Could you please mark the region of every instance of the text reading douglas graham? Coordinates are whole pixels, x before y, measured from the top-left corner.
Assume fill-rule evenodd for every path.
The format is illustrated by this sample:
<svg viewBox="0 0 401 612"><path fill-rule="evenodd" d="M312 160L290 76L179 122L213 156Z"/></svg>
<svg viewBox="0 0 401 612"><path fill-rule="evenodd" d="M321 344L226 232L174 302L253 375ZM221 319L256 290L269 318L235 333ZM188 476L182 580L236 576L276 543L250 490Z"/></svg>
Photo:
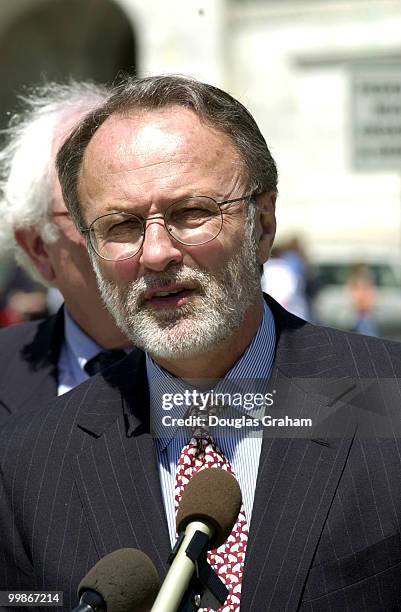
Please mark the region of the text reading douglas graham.
<svg viewBox="0 0 401 612"><path fill-rule="evenodd" d="M205 427L241 428L248 427L256 428L265 427L285 427L289 428L294 427L312 427L312 419L293 418L286 415L280 418L265 415L259 418L243 415L239 417L223 417L215 415L190 416L182 418L175 418L170 415L164 415L162 418L162 425L168 427L192 427L190 428Z"/></svg>

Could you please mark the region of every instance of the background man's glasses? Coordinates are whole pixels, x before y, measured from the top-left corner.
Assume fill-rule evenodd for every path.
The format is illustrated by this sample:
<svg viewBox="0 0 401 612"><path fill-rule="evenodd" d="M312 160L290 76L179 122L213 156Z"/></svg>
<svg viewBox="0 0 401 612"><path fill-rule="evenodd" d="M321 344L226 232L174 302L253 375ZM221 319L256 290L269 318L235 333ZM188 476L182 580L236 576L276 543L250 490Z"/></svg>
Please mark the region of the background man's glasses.
<svg viewBox="0 0 401 612"><path fill-rule="evenodd" d="M146 222L150 220L163 219L166 230L173 239L185 245L192 246L205 244L215 239L221 231L223 224L223 215L222 206L236 202L246 201L253 197L253 193L239 198L218 202L208 196L194 196L173 203L166 209L166 213L143 218L127 212L115 212L104 215L95 219L88 228L81 228L81 232L88 233L91 247L98 256L108 261L120 261L134 257L140 250L144 240L146 229Z"/></svg>

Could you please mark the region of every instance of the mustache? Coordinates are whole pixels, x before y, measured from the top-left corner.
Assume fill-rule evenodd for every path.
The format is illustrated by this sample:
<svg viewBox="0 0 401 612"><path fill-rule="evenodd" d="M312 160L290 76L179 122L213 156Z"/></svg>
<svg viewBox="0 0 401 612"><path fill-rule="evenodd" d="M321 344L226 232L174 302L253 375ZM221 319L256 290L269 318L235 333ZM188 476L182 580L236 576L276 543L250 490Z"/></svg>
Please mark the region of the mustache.
<svg viewBox="0 0 401 612"><path fill-rule="evenodd" d="M129 289L130 297L134 299L140 307L146 301L144 295L147 290L157 288L161 290L173 283L190 283L203 292L205 288L206 284L210 282L210 274L199 269L190 268L189 266L173 267L167 271L148 273L130 284Z"/></svg>

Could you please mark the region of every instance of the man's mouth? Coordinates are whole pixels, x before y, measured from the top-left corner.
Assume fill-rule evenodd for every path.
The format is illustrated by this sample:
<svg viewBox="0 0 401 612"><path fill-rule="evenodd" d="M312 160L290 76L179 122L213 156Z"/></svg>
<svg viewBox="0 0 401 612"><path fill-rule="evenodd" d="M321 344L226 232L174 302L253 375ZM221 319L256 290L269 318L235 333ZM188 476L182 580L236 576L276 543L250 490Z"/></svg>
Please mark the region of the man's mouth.
<svg viewBox="0 0 401 612"><path fill-rule="evenodd" d="M169 287L157 288L149 290L145 292L145 300L147 304L156 309L167 308L174 308L182 306L189 301L195 292L195 288L187 286L171 286Z"/></svg>

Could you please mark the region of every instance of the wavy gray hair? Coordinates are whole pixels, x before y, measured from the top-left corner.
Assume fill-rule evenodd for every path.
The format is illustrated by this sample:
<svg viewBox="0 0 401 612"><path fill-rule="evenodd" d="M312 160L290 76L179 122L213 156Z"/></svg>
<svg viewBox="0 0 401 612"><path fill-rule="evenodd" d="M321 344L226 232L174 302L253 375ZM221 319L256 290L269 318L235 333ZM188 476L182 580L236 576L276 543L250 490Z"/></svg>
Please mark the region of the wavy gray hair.
<svg viewBox="0 0 401 612"><path fill-rule="evenodd" d="M53 223L51 215L54 180L58 180L55 173L53 144L56 137L62 133L64 123L77 114L83 115L102 104L107 98L107 91L104 87L88 82L79 82L71 81L65 84L51 82L42 86L33 88L20 97L24 109L12 117L8 128L3 133L7 136L6 144L0 153L0 253L13 253L16 259L34 278L43 282L29 258L16 242L14 234L15 230L25 228L35 228L45 242L55 242L58 236L58 226Z"/></svg>
<svg viewBox="0 0 401 612"><path fill-rule="evenodd" d="M175 105L192 109L204 122L228 135L239 153L248 174L249 191L254 192L277 191L277 169L264 138L251 114L242 104L227 93L216 87L188 78L180 76L163 75L143 78L128 77L111 91L110 97L106 103L88 115L78 125L61 148L57 157L57 167L64 198L71 215L78 227L85 225L81 212L77 187L80 168L87 145L96 131L110 115L128 113L137 110L155 110Z"/></svg>

